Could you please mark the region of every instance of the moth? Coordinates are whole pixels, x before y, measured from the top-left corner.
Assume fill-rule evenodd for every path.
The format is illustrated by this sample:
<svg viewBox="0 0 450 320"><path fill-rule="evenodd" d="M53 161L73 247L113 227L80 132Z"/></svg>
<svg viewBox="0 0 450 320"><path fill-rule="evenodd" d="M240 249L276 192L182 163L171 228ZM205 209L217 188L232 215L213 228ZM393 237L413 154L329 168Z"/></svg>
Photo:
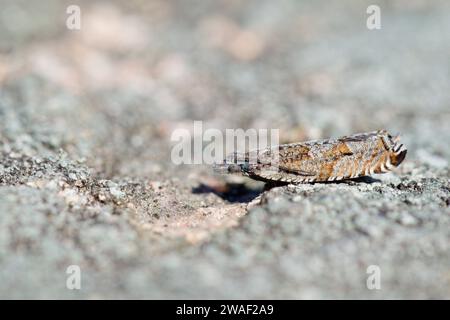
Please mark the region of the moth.
<svg viewBox="0 0 450 320"><path fill-rule="evenodd" d="M268 182L273 181L292 183L305 183L337 181L388 172L400 165L406 156L407 150L400 142L400 137L391 135L385 130L364 133L360 133L333 139L318 140L280 145L260 150L256 150L243 153L234 153L230 155L220 164L216 164L215 169L220 172L233 173L239 173L254 179Z"/></svg>

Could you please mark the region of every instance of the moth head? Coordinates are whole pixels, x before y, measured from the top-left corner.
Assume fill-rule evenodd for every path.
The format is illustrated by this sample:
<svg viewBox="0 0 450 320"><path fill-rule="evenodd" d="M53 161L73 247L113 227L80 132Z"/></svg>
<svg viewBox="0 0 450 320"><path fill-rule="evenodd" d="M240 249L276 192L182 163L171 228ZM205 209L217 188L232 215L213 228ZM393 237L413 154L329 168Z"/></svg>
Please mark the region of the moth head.
<svg viewBox="0 0 450 320"><path fill-rule="evenodd" d="M250 168L249 162L247 161L245 161L245 162L237 164L233 163L234 164L229 164L227 168L227 173L233 174L234 173L241 173L246 174L249 172Z"/></svg>
<svg viewBox="0 0 450 320"><path fill-rule="evenodd" d="M390 161L392 165L397 166L403 161L406 155L407 151L403 144L400 143L400 135L398 134L394 136L390 134L385 130L381 130L379 133L381 141L382 141L385 148L389 153Z"/></svg>
<svg viewBox="0 0 450 320"><path fill-rule="evenodd" d="M250 167L248 156L246 154L234 152L230 154L224 159L222 163L216 164L214 166L214 170L219 173L227 173L231 174L236 173L245 173L249 171Z"/></svg>

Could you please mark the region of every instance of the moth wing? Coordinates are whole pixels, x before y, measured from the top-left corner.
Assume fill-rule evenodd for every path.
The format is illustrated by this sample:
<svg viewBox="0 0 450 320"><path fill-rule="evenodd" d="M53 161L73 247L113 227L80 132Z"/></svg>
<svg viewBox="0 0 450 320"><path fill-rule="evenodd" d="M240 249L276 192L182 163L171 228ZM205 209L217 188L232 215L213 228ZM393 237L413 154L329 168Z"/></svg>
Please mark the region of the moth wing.
<svg viewBox="0 0 450 320"><path fill-rule="evenodd" d="M279 169L285 172L294 173L301 176L308 177L316 176L317 172L310 170L304 170L306 169L301 167L305 160L312 158L309 154L310 147L306 145L299 144L295 145L290 145L281 150L280 149Z"/></svg>
<svg viewBox="0 0 450 320"><path fill-rule="evenodd" d="M337 140L337 141L342 142L360 142L365 141L369 138L375 137L380 132L374 131L372 132L360 133L342 137L338 139Z"/></svg>
<svg viewBox="0 0 450 320"><path fill-rule="evenodd" d="M288 173L275 170L265 170L260 172L255 176L252 178L259 179L260 179L264 181L275 181L291 183L305 183L312 182L316 181L316 177L312 177L299 175L292 173Z"/></svg>

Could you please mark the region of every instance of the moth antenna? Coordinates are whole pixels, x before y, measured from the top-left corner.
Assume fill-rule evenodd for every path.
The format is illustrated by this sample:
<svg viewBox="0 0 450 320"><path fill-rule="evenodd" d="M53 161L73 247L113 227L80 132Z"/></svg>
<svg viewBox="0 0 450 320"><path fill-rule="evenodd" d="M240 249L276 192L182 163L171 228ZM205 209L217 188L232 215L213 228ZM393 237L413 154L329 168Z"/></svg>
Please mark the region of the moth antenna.
<svg viewBox="0 0 450 320"><path fill-rule="evenodd" d="M392 142L393 140L394 144L398 144L396 143L400 142L401 138L401 134L399 133L398 133L392 138Z"/></svg>

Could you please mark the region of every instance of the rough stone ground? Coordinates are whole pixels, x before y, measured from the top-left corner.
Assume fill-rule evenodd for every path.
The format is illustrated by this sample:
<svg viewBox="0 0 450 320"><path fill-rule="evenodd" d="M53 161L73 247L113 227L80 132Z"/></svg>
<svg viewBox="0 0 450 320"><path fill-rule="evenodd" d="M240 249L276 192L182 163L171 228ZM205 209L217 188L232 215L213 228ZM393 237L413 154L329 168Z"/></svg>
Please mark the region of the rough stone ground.
<svg viewBox="0 0 450 320"><path fill-rule="evenodd" d="M2 1L0 9L0 298L330 298L450 298L450 126L450 7L448 1L382 1L382 30L370 31L365 27L366 7L374 1L139 1L115 2L81 1L82 31L70 31L65 28L67 2L57 1ZM384 128L401 133L410 153L397 172L360 181L279 187L263 192L261 183L234 177L216 176L208 166L175 166L170 160L170 136L175 128L192 128L193 120L203 120L207 128L278 128L283 142L335 136ZM66 267L79 264L82 272L82 290L66 290ZM367 290L367 266L378 265L381 271L381 290Z"/></svg>

